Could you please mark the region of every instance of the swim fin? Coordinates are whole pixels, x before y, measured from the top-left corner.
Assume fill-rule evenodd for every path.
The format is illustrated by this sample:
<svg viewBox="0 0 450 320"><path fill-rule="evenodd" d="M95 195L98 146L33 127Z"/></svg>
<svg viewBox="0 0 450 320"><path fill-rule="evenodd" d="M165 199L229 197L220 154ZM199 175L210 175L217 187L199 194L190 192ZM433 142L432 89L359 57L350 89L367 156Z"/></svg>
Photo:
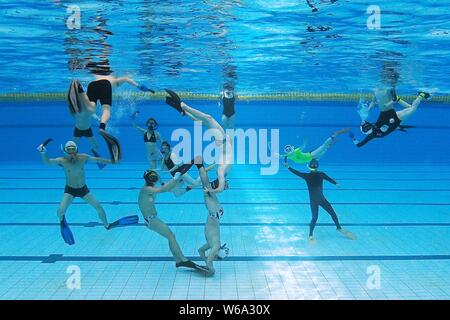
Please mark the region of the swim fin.
<svg viewBox="0 0 450 320"><path fill-rule="evenodd" d="M194 269L200 271L207 273L209 272L209 269L206 268L206 266L202 266L195 263L190 260L188 260L186 261L177 262L176 264L176 268L182 267Z"/></svg>
<svg viewBox="0 0 450 320"><path fill-rule="evenodd" d="M65 218L65 216L62 221L60 223L61 235L66 243L70 245L76 244L75 243L75 241L73 235Z"/></svg>
<svg viewBox="0 0 450 320"><path fill-rule="evenodd" d="M110 224L109 225L108 230L109 230L116 227L121 227L131 225L138 224L139 220L139 217L136 215L131 215L133 216L129 216L121 218L114 222Z"/></svg>
<svg viewBox="0 0 450 320"><path fill-rule="evenodd" d="M96 157L99 158L100 156L98 152L97 152L93 149L91 149L92 154ZM106 167L106 164L102 163L97 163L98 166L101 171L104 167Z"/></svg>
<svg viewBox="0 0 450 320"><path fill-rule="evenodd" d="M166 97L166 104L167 104L175 109L180 113L183 115L185 115L185 113L183 109L181 107L181 100L179 96L173 91L169 89L165 89L165 90L169 96Z"/></svg>
<svg viewBox="0 0 450 320"><path fill-rule="evenodd" d="M399 125L398 128L398 130L403 132L407 133L407 130L405 129L415 128L415 126L407 125Z"/></svg>
<svg viewBox="0 0 450 320"><path fill-rule="evenodd" d="M118 163L121 159L121 148L119 143L117 139L113 136L109 134L104 130L100 129L99 133L104 139L108 147L110 154L110 158L113 163Z"/></svg>
<svg viewBox="0 0 450 320"><path fill-rule="evenodd" d="M69 88L67 96L67 102L69 110L72 116L80 112L81 110L80 103L78 99L78 84L79 84L77 80L73 80L70 85Z"/></svg>

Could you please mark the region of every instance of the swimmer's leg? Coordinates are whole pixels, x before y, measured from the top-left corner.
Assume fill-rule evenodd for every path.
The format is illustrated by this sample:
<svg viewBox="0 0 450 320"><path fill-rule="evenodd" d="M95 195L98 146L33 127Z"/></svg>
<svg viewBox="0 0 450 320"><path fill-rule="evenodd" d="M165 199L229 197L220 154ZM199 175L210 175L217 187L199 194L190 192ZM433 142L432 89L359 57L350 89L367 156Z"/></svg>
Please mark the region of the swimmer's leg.
<svg viewBox="0 0 450 320"><path fill-rule="evenodd" d="M424 94L419 94L412 104L413 105L411 105L406 102L402 100L399 100L398 103L404 107L404 109L396 112L398 117L401 121L405 121L412 115L416 112L421 102L425 99Z"/></svg>
<svg viewBox="0 0 450 320"><path fill-rule="evenodd" d="M89 100L89 99L81 84L77 79L76 81L78 90L77 91L77 95L78 99L81 103L83 107L94 112L95 112L96 108L96 103Z"/></svg>
<svg viewBox="0 0 450 320"><path fill-rule="evenodd" d="M71 204L74 198L72 195L65 193L64 193L63 197L57 210L57 214L60 222L64 219L66 212L68 208Z"/></svg>
<svg viewBox="0 0 450 320"><path fill-rule="evenodd" d="M220 227L219 220L208 216L207 221L205 227L205 237L208 244L210 248L210 252L206 260L206 265L210 272L210 275L212 275L216 272L213 266L213 261L214 261L220 249L221 242L220 241Z"/></svg>
<svg viewBox="0 0 450 320"><path fill-rule="evenodd" d="M95 198L93 194L89 193L81 199L85 200L84 201L96 209L97 212L100 219L103 223L106 229L108 229L109 225L107 219L106 214L104 210L99 201Z"/></svg>
<svg viewBox="0 0 450 320"><path fill-rule="evenodd" d="M111 115L111 106L107 104L103 104L102 107L102 115L100 119L101 125L100 129L105 129L106 125L110 119Z"/></svg>
<svg viewBox="0 0 450 320"><path fill-rule="evenodd" d="M320 205L332 218L333 222L334 222L338 232L339 232L345 237L351 240L356 240L356 236L352 233L351 232L344 229L342 227L339 222L337 215L332 206L327 200L324 200Z"/></svg>
<svg viewBox="0 0 450 320"><path fill-rule="evenodd" d="M312 218L311 217L309 236L309 240L314 240L313 234L318 218L319 205L316 203L311 202L310 206L311 210Z"/></svg>
<svg viewBox="0 0 450 320"><path fill-rule="evenodd" d="M167 225L163 221L156 217L153 217L150 222L147 226L149 229L154 231L168 240L169 248L171 252L176 263L183 262L187 262L188 260L184 255L176 239L175 235Z"/></svg>
<svg viewBox="0 0 450 320"><path fill-rule="evenodd" d="M183 102L181 102L181 106L188 116L190 116L193 120L198 121L202 121L204 126L205 126L210 129L217 129L224 133L224 130L220 124L210 115L202 112L196 109L189 106Z"/></svg>
<svg viewBox="0 0 450 320"><path fill-rule="evenodd" d="M207 243L205 244L201 247L198 250L198 252L200 256L205 262L207 261L206 252L208 250L211 248L209 244Z"/></svg>
<svg viewBox="0 0 450 320"><path fill-rule="evenodd" d="M98 142L96 138L93 135L92 137L88 137L88 140L90 144L93 151L97 152L99 148Z"/></svg>
<svg viewBox="0 0 450 320"><path fill-rule="evenodd" d="M322 158L328 150L336 141L336 137L339 135L349 132L350 130L349 128L345 128L340 130L333 133L320 147L315 150L311 152L311 154L313 158L318 160Z"/></svg>

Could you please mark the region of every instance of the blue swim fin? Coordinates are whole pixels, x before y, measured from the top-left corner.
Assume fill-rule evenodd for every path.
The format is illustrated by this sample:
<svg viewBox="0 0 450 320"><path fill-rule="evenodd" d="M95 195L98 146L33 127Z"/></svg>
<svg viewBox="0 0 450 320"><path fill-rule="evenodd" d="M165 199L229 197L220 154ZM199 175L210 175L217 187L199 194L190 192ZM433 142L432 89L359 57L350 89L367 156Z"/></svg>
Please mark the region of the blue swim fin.
<svg viewBox="0 0 450 320"><path fill-rule="evenodd" d="M109 225L108 230L117 227L121 227L136 224L138 224L139 220L139 217L136 215L131 215L133 216L129 216L121 218L114 222Z"/></svg>
<svg viewBox="0 0 450 320"><path fill-rule="evenodd" d="M93 149L91 149L92 154L96 157L99 158L100 156L98 152ZM97 163L98 166L101 171L104 167L106 167L106 164L102 163Z"/></svg>
<svg viewBox="0 0 450 320"><path fill-rule="evenodd" d="M76 244L75 243L75 241L73 235L65 218L65 216L61 222L60 221L61 235L66 243L70 245Z"/></svg>

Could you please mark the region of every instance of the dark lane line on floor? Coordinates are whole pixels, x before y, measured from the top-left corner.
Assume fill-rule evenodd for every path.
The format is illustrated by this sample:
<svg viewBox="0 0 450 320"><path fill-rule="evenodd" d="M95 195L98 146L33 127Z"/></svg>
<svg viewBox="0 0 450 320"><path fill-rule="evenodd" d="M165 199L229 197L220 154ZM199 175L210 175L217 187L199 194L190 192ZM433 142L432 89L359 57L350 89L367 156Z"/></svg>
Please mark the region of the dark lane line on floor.
<svg viewBox="0 0 450 320"><path fill-rule="evenodd" d="M285 262L322 261L326 262L349 261L406 261L429 260L450 260L450 255L403 255L397 256L380 255L378 256L231 256L221 261L224 262ZM47 256L0 256L0 261L17 261L49 263L64 262L173 262L173 257L132 256L65 256L62 254L51 254ZM203 261L200 257L186 257L193 261Z"/></svg>
<svg viewBox="0 0 450 320"><path fill-rule="evenodd" d="M338 191L377 191L400 192L450 192L450 189L401 189L379 188L341 188L337 189L327 189L327 192ZM290 191L288 190L297 191L307 191L307 188L254 188L236 187L232 187L228 190L266 191ZM22 188L18 187L0 187L0 190L64 190L60 187L45 187L41 188L35 187L26 187ZM91 188L90 186L89 190L140 190L140 187L131 187L127 188L121 187L97 187ZM200 190L200 188L197 189Z"/></svg>
<svg viewBox="0 0 450 320"><path fill-rule="evenodd" d="M405 206L450 206L450 203L428 203L420 202L416 203L402 202L339 202L333 202L333 205L347 205L370 206L388 206L392 205ZM310 205L310 202L230 202L222 201L221 204L224 205L253 205L257 206L264 205ZM35 201L25 202L5 202L1 201L0 205L58 205L61 203L59 201L47 202L44 201L40 202ZM204 205L204 202L200 201L196 202L164 202L162 201L157 203L160 205L173 205L177 206L184 205ZM100 204L107 205L136 205L139 204L135 201L105 201ZM75 202L71 205L81 205L90 206L86 203L80 202Z"/></svg>
<svg viewBox="0 0 450 320"><path fill-rule="evenodd" d="M337 180L342 181L394 181L392 182L401 181L450 181L450 178L352 178L339 178L333 177ZM275 177L269 176L264 177L243 177L235 178L231 177L227 179L232 181L245 180L262 180L266 181L271 180L278 180L282 181L291 180L301 181L301 179L296 177L288 178ZM65 181L65 177L61 176L62 177L0 177L0 181L3 180L7 181L16 180L58 180ZM88 179L96 179L97 181L110 180L135 180L139 181L143 180L142 177L105 177L88 177Z"/></svg>
<svg viewBox="0 0 450 320"><path fill-rule="evenodd" d="M431 222L419 223L412 222L414 223L346 223L342 225L349 226L372 227L419 227L417 226L426 227L446 227L450 226L450 223ZM286 227L310 226L308 222L298 223L271 223L255 222L245 223L235 222L233 223L221 223L221 226L233 226L231 227L242 226L248 227L257 226ZM51 227L59 227L60 223L46 222L0 222L0 227ZM85 222L83 223L70 223L70 227L86 227L88 228L99 227L103 228L103 224L96 222ZM188 227L197 226L204 226L204 222L178 222L174 223L167 223L168 226L184 226ZM332 227L336 226L332 223L318 223L317 226ZM130 227L138 227L147 226L143 223L137 223L139 224L127 226Z"/></svg>

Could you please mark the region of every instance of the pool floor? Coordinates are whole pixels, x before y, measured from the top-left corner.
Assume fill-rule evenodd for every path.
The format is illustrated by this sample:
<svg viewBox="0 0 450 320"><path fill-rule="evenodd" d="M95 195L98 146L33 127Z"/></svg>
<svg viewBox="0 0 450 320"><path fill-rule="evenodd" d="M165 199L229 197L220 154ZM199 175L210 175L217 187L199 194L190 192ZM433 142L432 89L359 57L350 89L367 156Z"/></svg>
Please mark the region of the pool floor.
<svg viewBox="0 0 450 320"><path fill-rule="evenodd" d="M99 223L95 210L78 200L68 210L67 217L76 241L74 246L65 245L60 235L56 211L63 192L64 178L60 169L35 163L28 165L0 165L0 299L291 299L450 299L450 166L398 165L381 166L359 165L323 165L323 170L341 183L341 190L330 184L325 184L325 194L334 205L343 226L359 237L354 241L344 238L336 231L328 214L321 210L315 233L316 242L308 242L310 214L306 184L283 167L276 176L260 176L258 166L234 166L230 178L230 188L219 196L225 211L221 224L221 239L231 250L226 260L215 262L216 275L209 278L190 270L176 269L165 240L145 227L137 206L137 199L146 164L110 166L101 171L89 165L86 171L88 187L103 204L110 221L126 215L140 214L140 225L106 231ZM178 198L171 194L161 194L157 200L158 215L172 228L185 255L200 263L197 250L204 242L203 227L206 216L202 193L198 188ZM73 265L80 269L80 288L72 289L67 284ZM305 166L295 166L302 171Z"/></svg>

